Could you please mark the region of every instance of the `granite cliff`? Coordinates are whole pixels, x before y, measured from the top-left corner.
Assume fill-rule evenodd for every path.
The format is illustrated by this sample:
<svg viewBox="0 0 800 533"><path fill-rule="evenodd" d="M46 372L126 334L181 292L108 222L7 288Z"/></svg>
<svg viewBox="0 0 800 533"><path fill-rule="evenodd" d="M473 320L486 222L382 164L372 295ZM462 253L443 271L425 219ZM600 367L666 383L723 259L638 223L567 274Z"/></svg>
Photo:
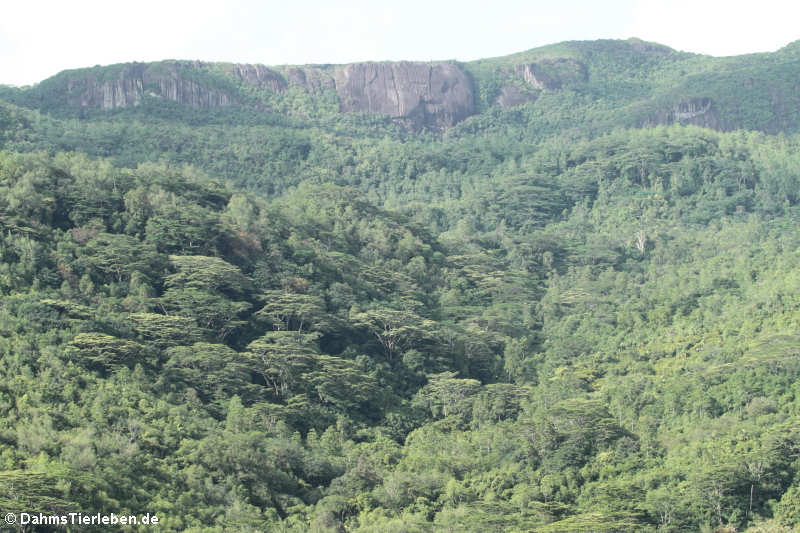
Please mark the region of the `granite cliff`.
<svg viewBox="0 0 800 533"><path fill-rule="evenodd" d="M432 65L421 63L402 62L398 63L367 63L353 64L334 70L335 85L340 101L340 109L345 112L366 112L382 114L402 120L415 130L425 126L440 130L447 129L474 113L474 98L471 80L458 66L445 63Z"/></svg>
<svg viewBox="0 0 800 533"><path fill-rule="evenodd" d="M507 120L544 132L557 123L559 128L647 127L651 125L681 123L723 130L742 128L772 132L800 130L800 91L795 77L800 65L800 45L793 45L769 55L713 58L678 52L656 44L633 39L558 43L502 57L465 62L368 62L339 65L274 66L170 60L151 63L131 63L64 71L30 88L0 88L11 103L60 116L89 117L92 111L141 107L143 113L163 113L163 102L174 102L200 110L233 107L266 116L267 112L299 117L301 121L330 120L337 112L378 114L410 131L445 131L476 114L486 115L463 126L465 130L496 127Z"/></svg>
<svg viewBox="0 0 800 533"><path fill-rule="evenodd" d="M688 124L720 130L726 130L725 125L721 120L712 99L707 97L698 97L696 98L690 98L676 103L670 107L658 111L652 119L647 121L645 125L652 125L656 124L667 125L675 123Z"/></svg>
<svg viewBox="0 0 800 533"><path fill-rule="evenodd" d="M527 83L536 89L551 90L556 90L570 84L588 81L588 71L584 63L568 58L557 58L515 66L515 72Z"/></svg>
<svg viewBox="0 0 800 533"><path fill-rule="evenodd" d="M84 76L67 76L65 90L68 105L109 110L139 105L145 95L161 97L173 101L204 109L228 106L237 103L235 95L223 87L215 87L199 79L194 79L185 73L201 68L204 64L199 62L177 62L137 63L123 65L111 72L89 68Z"/></svg>
<svg viewBox="0 0 800 533"><path fill-rule="evenodd" d="M63 92L68 106L109 110L137 106L147 97L157 97L203 109L248 104L248 98L242 94L241 84L279 93L295 88L314 94L329 90L336 91L341 113L373 113L389 116L415 131L426 128L441 131L451 127L475 112L473 82L460 67L451 63L360 63L338 66L285 67L271 68L261 65L239 64L221 64L181 61L165 61L151 64L137 63L119 65L110 70L88 69L54 77L46 82L49 92Z"/></svg>
<svg viewBox="0 0 800 533"><path fill-rule="evenodd" d="M556 91L571 85L588 81L589 75L586 65L572 58L548 58L539 61L514 65L513 69L507 69L506 76L518 82L522 82L526 89L522 91L518 85L504 85L494 101L502 107L515 107L536 99L540 91Z"/></svg>

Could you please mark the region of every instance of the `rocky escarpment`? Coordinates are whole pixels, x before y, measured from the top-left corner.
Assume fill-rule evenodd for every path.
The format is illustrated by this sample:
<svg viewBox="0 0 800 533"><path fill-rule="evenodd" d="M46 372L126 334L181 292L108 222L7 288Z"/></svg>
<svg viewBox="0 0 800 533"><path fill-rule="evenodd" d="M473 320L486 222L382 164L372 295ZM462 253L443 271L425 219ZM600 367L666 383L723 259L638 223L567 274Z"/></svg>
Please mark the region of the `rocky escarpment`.
<svg viewBox="0 0 800 533"><path fill-rule="evenodd" d="M289 67L282 70L287 79L290 86L299 87L307 92L314 93L318 93L327 90L336 90L336 85L332 71L332 67L328 66L313 66L309 67Z"/></svg>
<svg viewBox="0 0 800 533"><path fill-rule="evenodd" d="M473 87L470 79L459 66L449 63L432 64L407 62L389 63L360 63L341 66L321 66L270 68L260 65L167 61L152 64L135 63L102 69L89 69L64 75L67 84L60 88L59 76L49 81L51 90L65 90L67 105L109 110L140 105L145 97L158 97L203 109L245 104L248 99L241 95L239 83L278 93L294 88L314 94L329 90L336 91L341 112L359 112L381 114L397 120L414 130L428 128L441 131L451 127L475 112Z"/></svg>
<svg viewBox="0 0 800 533"><path fill-rule="evenodd" d="M405 121L413 130L425 126L440 130L447 129L474 113L474 98L471 80L456 64L430 64L402 62L397 63L370 63L352 64L336 70L334 75L335 85L340 101L340 107L343 112L366 112L382 114Z"/></svg>
<svg viewBox="0 0 800 533"><path fill-rule="evenodd" d="M67 105L109 110L139 105L145 95L155 96L178 102L198 108L212 108L228 106L238 103L231 88L217 87L202 80L186 76L186 72L202 68L204 64L197 62L163 62L151 64L134 63L122 66L117 71L90 69L81 75L68 77L65 88Z"/></svg>
<svg viewBox="0 0 800 533"><path fill-rule="evenodd" d="M289 67L282 69L290 87L299 88L311 94L333 89L338 95L340 111L346 113L359 112L385 115L401 122L413 130L428 128L441 131L449 128L475 113L474 91L471 80L461 68L452 63L435 63L395 62L391 63L357 63L340 66Z"/></svg>
<svg viewBox="0 0 800 533"><path fill-rule="evenodd" d="M536 99L540 91L556 91L572 84L588 81L588 69L582 62L569 58L553 58L551 59L544 59L537 62L517 65L511 71L507 71L507 75L520 79L527 85L527 90L522 90L518 85L504 85L494 101L503 107L515 107Z"/></svg>
<svg viewBox="0 0 800 533"><path fill-rule="evenodd" d="M284 91L287 87L287 82L279 73L263 65L245 64L225 64L221 66L223 71L243 82L250 85L277 92Z"/></svg>
<svg viewBox="0 0 800 533"><path fill-rule="evenodd" d="M667 125L677 123L688 124L722 130L726 129L718 113L715 108L713 100L707 97L691 98L679 102L667 108L662 109L655 113L644 125Z"/></svg>
<svg viewBox="0 0 800 533"><path fill-rule="evenodd" d="M586 66L579 61L569 58L545 59L536 63L523 64L515 67L515 73L533 87L537 89L548 90L557 90L566 85L588 81L588 72Z"/></svg>

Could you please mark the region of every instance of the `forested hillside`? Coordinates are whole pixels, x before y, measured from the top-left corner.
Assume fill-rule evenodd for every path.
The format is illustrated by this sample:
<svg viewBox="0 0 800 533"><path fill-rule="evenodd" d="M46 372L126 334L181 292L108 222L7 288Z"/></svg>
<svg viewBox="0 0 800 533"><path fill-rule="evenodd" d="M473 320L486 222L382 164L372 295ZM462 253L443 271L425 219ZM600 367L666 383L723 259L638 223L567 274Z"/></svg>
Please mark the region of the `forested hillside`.
<svg viewBox="0 0 800 533"><path fill-rule="evenodd" d="M297 73L193 63L118 68L65 72L32 88L0 90L0 510L54 514L72 511L159 515L161 531L442 532L796 531L800 525L800 144L797 132L796 44L772 53L719 59L682 53L634 40L564 43L512 56L429 70L451 81L461 67L473 84L474 114L451 125L446 102L426 103L425 117L356 112L341 101L341 70L304 67L306 88L291 83ZM125 85L130 68L153 85L136 104L107 110L89 105L108 79ZM165 79L194 84L192 103L168 98ZM411 67L400 64L377 71L396 78Z"/></svg>

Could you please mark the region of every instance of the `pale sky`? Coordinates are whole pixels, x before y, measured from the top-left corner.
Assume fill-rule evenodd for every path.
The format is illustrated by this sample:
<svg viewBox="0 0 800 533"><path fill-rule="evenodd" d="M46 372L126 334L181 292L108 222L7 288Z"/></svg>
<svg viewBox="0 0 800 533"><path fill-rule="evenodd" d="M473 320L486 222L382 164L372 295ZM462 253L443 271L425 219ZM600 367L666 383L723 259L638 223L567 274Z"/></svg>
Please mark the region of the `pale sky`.
<svg viewBox="0 0 800 533"><path fill-rule="evenodd" d="M0 23L0 84L30 85L65 69L124 62L182 59L260 63L269 65L349 62L371 60L467 60L504 55L559 41L635 37L664 44L679 50L720 56L775 50L800 38L800 1L762 0L757 2L733 0L409 0L267 1L245 0L141 0L117 3L106 0L1 0Z"/></svg>

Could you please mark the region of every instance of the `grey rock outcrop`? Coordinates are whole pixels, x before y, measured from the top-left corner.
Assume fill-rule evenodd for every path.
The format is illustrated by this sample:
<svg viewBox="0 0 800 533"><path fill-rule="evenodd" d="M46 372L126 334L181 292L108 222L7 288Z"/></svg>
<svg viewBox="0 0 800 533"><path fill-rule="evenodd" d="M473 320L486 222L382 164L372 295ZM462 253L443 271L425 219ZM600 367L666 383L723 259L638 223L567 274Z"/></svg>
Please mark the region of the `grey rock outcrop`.
<svg viewBox="0 0 800 533"><path fill-rule="evenodd" d="M84 77L69 80L66 87L67 101L70 105L108 110L130 107L139 105L145 95L155 96L182 103L193 107L206 109L234 105L237 101L230 91L214 87L183 75L184 70L200 67L204 64L197 62L163 62L152 64L135 63L123 66L116 77L109 79L88 73Z"/></svg>
<svg viewBox="0 0 800 533"><path fill-rule="evenodd" d="M451 127L475 112L474 94L471 80L459 66L448 63L431 64L406 62L390 63L359 63L341 66L280 67L273 69L262 65L234 64L217 65L199 62L166 61L152 64L135 63L120 66L117 71L109 69L88 69L83 76L71 76L65 89L68 105L109 110L139 105L146 96L162 98L199 108L206 109L242 104L242 97L235 81L273 92L284 92L292 86L316 95L330 89L338 95L340 112L360 112L386 115L415 131L425 128L441 131ZM226 75L234 79L226 82Z"/></svg>
<svg viewBox="0 0 800 533"><path fill-rule="evenodd" d="M277 92L287 89L287 82L281 74L263 65L253 64L234 64L232 65L223 65L223 70L249 85L267 89Z"/></svg>
<svg viewBox="0 0 800 533"><path fill-rule="evenodd" d="M348 65L337 69L334 75L336 89L339 96L341 111L377 113L400 119L416 130L426 127L439 130L447 129L475 112L472 82L458 66L449 63L435 64L400 62L396 63L361 63Z"/></svg>
<svg viewBox="0 0 800 533"><path fill-rule="evenodd" d="M680 103L674 106L672 112L676 121L681 122L689 121L705 115L711 110L713 101L709 98L695 98L688 101Z"/></svg>
<svg viewBox="0 0 800 533"><path fill-rule="evenodd" d="M95 77L89 76L67 81L66 96L68 104L75 106L99 108L106 110L128 107L138 105L141 101L143 93L143 73L146 65L135 64L124 68L116 79L110 80L99 80Z"/></svg>
<svg viewBox="0 0 800 533"><path fill-rule="evenodd" d="M542 90L557 90L568 84L583 82L588 80L588 72L585 65L578 61L570 58L544 59L538 62L515 66L515 73L533 87Z"/></svg>
<svg viewBox="0 0 800 533"><path fill-rule="evenodd" d="M313 66L309 67L292 67L285 70L285 74L288 79L289 85L298 87L310 93L317 93L326 90L335 90L336 86L331 67L321 66Z"/></svg>
<svg viewBox="0 0 800 533"><path fill-rule="evenodd" d="M157 76L153 78L145 77L144 82L145 86L154 85L158 88L155 94L167 99L197 108L208 109L229 106L237 103L234 97L227 91L211 87L191 79L186 78L176 73L171 75Z"/></svg>
<svg viewBox="0 0 800 533"><path fill-rule="evenodd" d="M522 92L517 86L505 86L502 87L498 96L496 102L503 107L515 107L536 99L535 96Z"/></svg>
<svg viewBox="0 0 800 533"><path fill-rule="evenodd" d="M721 130L725 128L715 108L713 100L707 97L701 97L699 98L691 98L677 103L666 109L659 111L647 124L656 124L667 125L675 123L689 124Z"/></svg>

